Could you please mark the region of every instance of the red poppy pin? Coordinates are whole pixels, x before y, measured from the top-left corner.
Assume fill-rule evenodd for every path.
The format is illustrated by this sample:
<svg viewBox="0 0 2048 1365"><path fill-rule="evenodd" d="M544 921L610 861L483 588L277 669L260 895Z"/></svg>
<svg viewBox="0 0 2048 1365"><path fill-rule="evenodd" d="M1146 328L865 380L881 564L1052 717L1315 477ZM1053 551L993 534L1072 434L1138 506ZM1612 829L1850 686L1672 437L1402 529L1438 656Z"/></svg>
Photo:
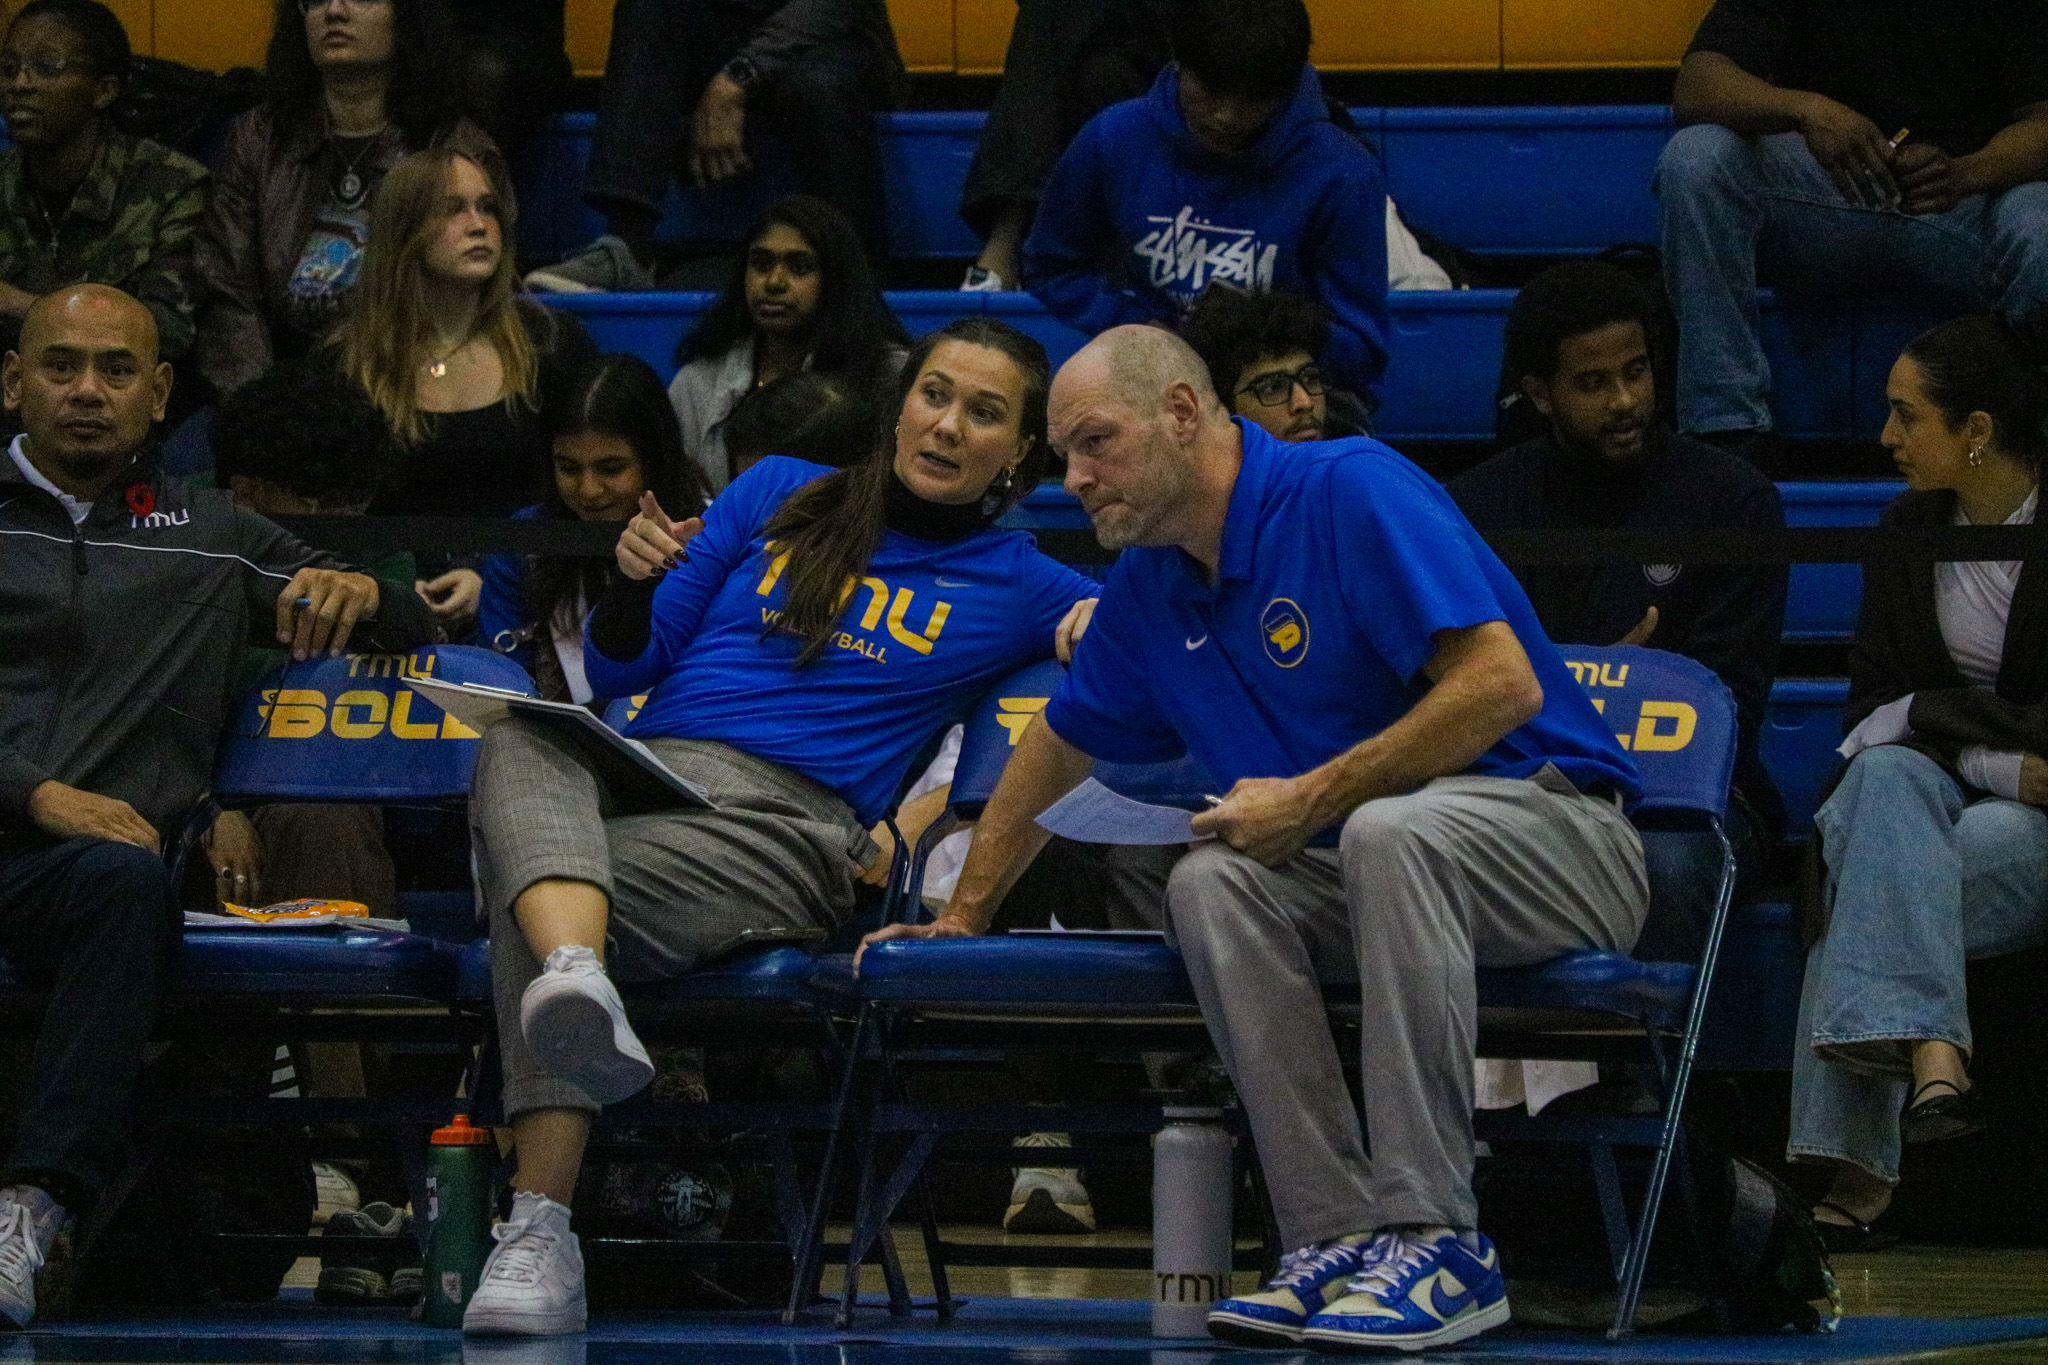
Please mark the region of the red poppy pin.
<svg viewBox="0 0 2048 1365"><path fill-rule="evenodd" d="M155 505L155 494L152 486L146 483L139 483L129 487L125 494L126 504L133 514L140 517L147 517L153 513Z"/></svg>

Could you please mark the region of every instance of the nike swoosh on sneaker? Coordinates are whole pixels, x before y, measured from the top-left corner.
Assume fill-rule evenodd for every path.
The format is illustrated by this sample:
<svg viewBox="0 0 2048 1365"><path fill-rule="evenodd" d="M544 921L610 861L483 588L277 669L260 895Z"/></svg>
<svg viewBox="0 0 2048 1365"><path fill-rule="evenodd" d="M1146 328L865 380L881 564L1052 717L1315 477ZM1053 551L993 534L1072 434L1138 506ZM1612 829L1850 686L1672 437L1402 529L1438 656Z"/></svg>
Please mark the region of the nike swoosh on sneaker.
<svg viewBox="0 0 2048 1365"><path fill-rule="evenodd" d="M1446 1294L1444 1290L1445 1275L1441 1271L1430 1279L1430 1307L1438 1318L1448 1320L1474 1301L1475 1295L1471 1289L1462 1287L1457 1294Z"/></svg>
<svg viewBox="0 0 2048 1365"><path fill-rule="evenodd" d="M1208 640L1209 636L1206 634L1198 638L1189 640L1185 642L1185 647L1188 651L1192 651L1201 647Z"/></svg>

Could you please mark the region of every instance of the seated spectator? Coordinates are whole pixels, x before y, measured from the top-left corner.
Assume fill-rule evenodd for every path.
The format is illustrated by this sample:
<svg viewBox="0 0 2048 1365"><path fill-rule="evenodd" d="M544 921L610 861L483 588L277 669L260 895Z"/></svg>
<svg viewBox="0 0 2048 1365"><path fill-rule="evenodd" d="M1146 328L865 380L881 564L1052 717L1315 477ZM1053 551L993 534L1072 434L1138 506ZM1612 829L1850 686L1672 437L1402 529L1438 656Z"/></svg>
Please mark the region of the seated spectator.
<svg viewBox="0 0 2048 1365"><path fill-rule="evenodd" d="M1960 1137L1985 1126L1986 1105L1968 1073L1972 1043L1964 961L2020 951L2048 939L2048 685L2041 666L2048 650L2041 612L2043 561L1932 563L1894 558L1867 563L1845 718L1847 768L1817 814L1806 913L1809 947L1794 1057L1789 1156L1831 1166L1833 1182L1814 1215L1831 1248L1860 1251L1890 1240L1870 1225L1888 1208L1898 1181L1901 1145ZM2048 374L2005 325L1985 317L1943 324L1913 341L1892 369L1886 391L1892 410L1882 437L1909 486L1885 513L1884 524L1902 528L2036 524L2040 461L2048 454Z"/></svg>
<svg viewBox="0 0 2048 1365"><path fill-rule="evenodd" d="M1280 289L1318 299L1334 316L1330 342L1318 358L1334 385L1364 393L1384 370L1387 351L1386 191L1377 160L1331 121L1309 56L1310 24L1302 0L1177 0L1172 25L1174 58L1145 97L1113 106L1088 123L1061 158L1046 188L1024 250L1025 284L1057 317L1091 335L1118 324L1156 322L1177 326L1188 307L1215 283L1254 293Z"/></svg>
<svg viewBox="0 0 2048 1365"><path fill-rule="evenodd" d="M751 390L803 370L846 376L862 387L886 385L894 376L910 340L877 288L867 256L846 216L821 199L794 195L775 204L749 232L745 247L735 256L727 285L680 347L681 367L669 388L688 452L715 494L730 480L723 426L738 401Z"/></svg>
<svg viewBox="0 0 2048 1365"><path fill-rule="evenodd" d="M357 299L331 339L328 353L382 412L402 451L396 471L371 508L380 515L510 516L540 493L551 458L546 431L566 375L595 350L578 322L517 297L507 200L486 166L446 147L412 153L390 168L375 201ZM422 564L421 591L452 638L465 634L476 613L481 576L442 557Z"/></svg>
<svg viewBox="0 0 2048 1365"><path fill-rule="evenodd" d="M674 414L656 372L638 357L613 353L587 360L568 378L551 419L552 479L548 497L516 514L524 519L569 519L613 523L630 520L646 494L692 518L708 501L695 466L685 458ZM478 631L482 643L516 659L534 677L544 698L590 705L595 700L583 666L583 626L591 606L605 595L618 573L606 559L500 554L484 561Z"/></svg>
<svg viewBox="0 0 2048 1365"><path fill-rule="evenodd" d="M616 0L594 145L583 187L583 200L607 219L608 233L566 260L527 276L530 289L576 292L654 288L654 240L671 177L683 172L700 189L748 176L764 148L749 136L751 110L779 137L804 192L842 207L876 260L888 254L881 145L872 115L895 104L904 71L884 0Z"/></svg>
<svg viewBox="0 0 2048 1365"><path fill-rule="evenodd" d="M1123 550L1070 674L1024 732L985 811L949 907L929 924L889 926L866 941L963 937L985 932L1020 870L1050 836L1034 820L1102 760L1147 764L1193 754L1227 794L1193 821L1199 837L1168 880L1167 915L1209 1030L1251 1125L1287 1255L1268 1290L1226 1300L1207 1319L1213 1335L1253 1346L1406 1350L1458 1341L1509 1320L1498 1252L1480 1231L1471 1183L1476 967L1533 964L1579 950L1629 951L1648 912L1642 845L1619 807L1639 792L1635 770L1537 623L1524 594L1431 478L1367 438L1319 445L1308 459L1227 414L1187 344L1155 327L1124 326L1092 341L1059 371L1049 427L1104 547ZM1327 1033L1322 978L1359 983L1363 1099L1371 1151Z"/></svg>
<svg viewBox="0 0 2048 1365"><path fill-rule="evenodd" d="M23 426L0 466L0 657L8 661L0 688L0 949L28 981L51 990L18 1113L16 1142L0 1172L0 1317L23 1327L36 1312L35 1279L70 1216L85 1217L124 1161L131 1095L180 928L162 846L207 789L215 742L236 698L229 683L252 627L272 628L297 659L341 651L352 641L404 651L433 638L429 615L406 588L351 571L212 489L192 487L157 471L149 431L169 400L173 374L157 355L154 318L141 303L106 286L69 285L36 301L0 371L0 392Z"/></svg>
<svg viewBox="0 0 2048 1365"><path fill-rule="evenodd" d="M1259 426L1277 440L1291 443L1367 434L1363 413L1332 417L1330 396L1317 357L1325 351L1330 333L1329 311L1313 301L1288 293L1251 294L1215 287L1191 306L1179 332L1202 360L1215 390L1233 414Z"/></svg>
<svg viewBox="0 0 2048 1365"><path fill-rule="evenodd" d="M193 243L206 205L208 176L204 166L155 142L121 133L108 120L107 111L120 96L130 59L129 41L119 19L98 0L32 0L17 13L0 45L0 105L12 146L0 154L0 345L12 349L23 316L36 297L63 285L89 280L118 287L145 303L156 320L165 357L179 359L191 348L194 329Z"/></svg>
<svg viewBox="0 0 2048 1365"><path fill-rule="evenodd" d="M1141 96L1170 57L1161 6L1152 0L1018 0L998 87L964 182L958 215L984 243L961 288L968 292L998 292L1022 287L1021 251L1042 189L1063 151L1087 122L1109 105Z"/></svg>
<svg viewBox="0 0 2048 1365"><path fill-rule="evenodd" d="M1477 530L1490 539L1504 532L1617 528L1648 531L1783 527L1777 487L1744 460L1667 429L1658 415L1655 358L1665 351L1656 303L1641 286L1613 265L1585 262L1559 266L1540 275L1521 292L1508 318L1502 388L1536 410L1550 434L1504 451L1449 483L1449 493ZM1784 831L1784 805L1757 748L1778 656L1788 577L1783 565L1613 564L1523 567L1515 571L1547 635L1557 643L1646 644L1691 657L1720 675L1738 702L1739 744L1728 826L1745 874L1753 876Z"/></svg>
<svg viewBox="0 0 2048 1365"><path fill-rule="evenodd" d="M871 834L924 744L983 688L1019 666L1055 655L1055 636L1094 585L991 523L1045 468L1046 359L1037 341L978 316L952 323L919 342L897 386L901 420L867 460L836 472L781 456L761 461L715 501L684 556L680 525L648 497L617 546L621 577L593 611L585 636L585 666L597 695L652 694L629 730L679 775L703 784L719 805L627 814L571 747L514 720L490 728L479 756L471 810L481 901L489 915L507 1111L517 1139L516 1198L464 1319L470 1332L549 1336L585 1325L581 1261L567 1211L593 1112L646 1086L654 1072L611 983L681 976L741 941L826 934L852 911L855 877L878 856ZM939 578L974 584L966 591L934 586Z"/></svg>
<svg viewBox="0 0 2048 1365"><path fill-rule="evenodd" d="M736 478L766 455L779 454L833 467L843 466L871 444L877 413L867 393L844 376L806 370L784 376L749 392L734 407L721 429L731 478Z"/></svg>
<svg viewBox="0 0 2048 1365"><path fill-rule="evenodd" d="M278 363L309 354L341 317L358 279L371 223L370 202L385 174L409 152L431 146L457 152L484 167L494 185L508 184L502 157L485 133L457 115L454 42L442 0L277 0L265 72L266 102L230 124L199 249L199 267L208 295L202 308L197 353L200 375L222 396Z"/></svg>
<svg viewBox="0 0 2048 1365"><path fill-rule="evenodd" d="M265 517L363 514L396 461L397 449L383 418L355 385L325 366L301 360L253 380L220 406L211 425L217 478L238 505ZM286 803L221 813L206 843L219 900L252 907L311 896L360 902L376 917L398 917L396 871L385 841L381 811L374 806L339 803ZM259 685L274 685L290 658L282 649L248 646L231 692L238 696ZM363 570L382 581L405 584L417 579L413 554L399 551L366 557Z"/></svg>
<svg viewBox="0 0 2048 1365"><path fill-rule="evenodd" d="M1679 129L1662 154L1655 183L1663 205L1662 246L1667 289L1679 319L1678 428L1771 463L1770 372L1758 339L1754 289L1759 282L1827 294L1907 289L1968 309L1990 306L2015 324L2033 325L2048 298L2048 142L2048 6L1967 0L1937 17L1921 7L1874 6L1853 0L1720 0L1701 22L1679 71L1672 110Z"/></svg>
<svg viewBox="0 0 2048 1365"><path fill-rule="evenodd" d="M566 0L448 0L461 57L462 108L490 136L513 166L527 166L527 150L548 116L563 107L573 75L565 48Z"/></svg>

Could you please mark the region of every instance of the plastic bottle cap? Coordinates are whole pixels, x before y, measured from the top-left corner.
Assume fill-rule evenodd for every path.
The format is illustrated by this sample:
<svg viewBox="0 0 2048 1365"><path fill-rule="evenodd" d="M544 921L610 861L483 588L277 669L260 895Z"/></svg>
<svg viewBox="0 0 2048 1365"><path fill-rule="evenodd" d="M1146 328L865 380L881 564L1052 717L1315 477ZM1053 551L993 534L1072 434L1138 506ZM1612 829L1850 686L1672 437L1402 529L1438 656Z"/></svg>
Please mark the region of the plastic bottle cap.
<svg viewBox="0 0 2048 1365"><path fill-rule="evenodd" d="M496 1142L493 1130L487 1127L472 1127L466 1114L456 1114L450 1125L436 1130L431 1134L430 1145L482 1145Z"/></svg>

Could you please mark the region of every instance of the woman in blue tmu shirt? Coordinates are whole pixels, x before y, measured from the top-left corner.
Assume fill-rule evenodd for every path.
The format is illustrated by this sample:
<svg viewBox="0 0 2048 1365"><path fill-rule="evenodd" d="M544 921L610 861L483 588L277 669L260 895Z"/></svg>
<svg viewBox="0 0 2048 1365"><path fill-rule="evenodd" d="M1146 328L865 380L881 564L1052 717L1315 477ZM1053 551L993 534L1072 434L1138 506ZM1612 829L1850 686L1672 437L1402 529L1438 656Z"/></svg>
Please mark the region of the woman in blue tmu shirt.
<svg viewBox="0 0 2048 1365"><path fill-rule="evenodd" d="M630 731L675 773L706 788L716 808L630 808L568 745L515 720L487 731L473 781L472 814L480 891L489 915L506 1100L520 1155L514 1209L465 1317L469 1330L538 1335L582 1329L582 1270L567 1212L592 1112L647 1085L654 1073L607 973L632 982L675 977L743 944L822 939L852 910L855 879L886 866L870 834L923 746L1006 674L1052 655L1068 656L1095 586L993 521L1045 468L1048 364L1039 343L996 321L971 316L921 341L901 371L898 421L869 459L838 471L777 455L760 461L716 498L695 537L647 497L617 547L622 576L597 604L586 630L585 673L598 696L645 695Z"/></svg>

